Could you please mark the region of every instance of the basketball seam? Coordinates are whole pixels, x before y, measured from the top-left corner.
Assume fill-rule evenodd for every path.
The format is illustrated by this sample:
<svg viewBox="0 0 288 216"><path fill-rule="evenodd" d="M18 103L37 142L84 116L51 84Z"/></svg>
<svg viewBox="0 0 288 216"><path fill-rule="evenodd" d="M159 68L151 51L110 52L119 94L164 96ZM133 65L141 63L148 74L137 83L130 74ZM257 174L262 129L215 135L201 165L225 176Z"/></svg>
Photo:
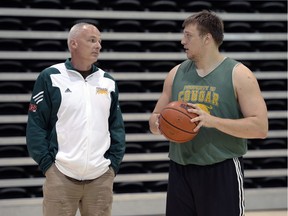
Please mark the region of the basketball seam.
<svg viewBox="0 0 288 216"><path fill-rule="evenodd" d="M169 110L170 109L175 110L183 114L192 119L190 115L178 109L177 109L170 107L168 108L164 108L163 111L165 110ZM193 123L197 126L199 124L196 122ZM194 114L196 115L198 114ZM195 116L195 117L196 117L197 116Z"/></svg>
<svg viewBox="0 0 288 216"><path fill-rule="evenodd" d="M191 134L197 134L197 132L190 132L186 130L184 130L172 124L165 119L161 113L160 115L165 122L169 124L169 125L178 129L184 132ZM180 111L182 113L186 115L187 117L188 115ZM194 123L196 126L198 125L194 122ZM173 109L176 110L178 109Z"/></svg>

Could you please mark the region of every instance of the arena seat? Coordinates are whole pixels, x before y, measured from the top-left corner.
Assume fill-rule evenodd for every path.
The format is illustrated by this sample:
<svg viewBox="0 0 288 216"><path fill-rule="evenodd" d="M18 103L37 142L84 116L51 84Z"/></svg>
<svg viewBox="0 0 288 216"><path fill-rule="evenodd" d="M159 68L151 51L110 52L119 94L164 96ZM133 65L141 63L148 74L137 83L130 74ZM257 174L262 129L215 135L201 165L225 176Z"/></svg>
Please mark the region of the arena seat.
<svg viewBox="0 0 288 216"><path fill-rule="evenodd" d="M253 48L250 42L248 41L234 41L230 42L224 42L223 46L222 44L222 49L223 49L228 52L242 52L253 51Z"/></svg>
<svg viewBox="0 0 288 216"><path fill-rule="evenodd" d="M25 146L0 146L0 158L11 157L27 157L29 156L27 150Z"/></svg>
<svg viewBox="0 0 288 216"><path fill-rule="evenodd" d="M21 93L28 93L29 91L29 89L26 89L24 85L22 83L18 82L1 82L0 85L0 93L10 94Z"/></svg>
<svg viewBox="0 0 288 216"><path fill-rule="evenodd" d="M137 101L120 101L120 107L123 113L139 113L144 112L144 110L141 102Z"/></svg>
<svg viewBox="0 0 288 216"><path fill-rule="evenodd" d="M65 29L60 21L55 19L38 19L31 23L30 28L35 31L64 31Z"/></svg>
<svg viewBox="0 0 288 216"><path fill-rule="evenodd" d="M112 51L129 52L142 52L143 50L143 48L140 42L138 41L120 41L113 43L111 46L111 48L114 50Z"/></svg>
<svg viewBox="0 0 288 216"><path fill-rule="evenodd" d="M170 20L156 20L158 21L153 21L149 24L147 24L146 29L150 32L176 32L180 30L180 28L178 28L177 22Z"/></svg>
<svg viewBox="0 0 288 216"><path fill-rule="evenodd" d="M1 0L0 3L0 8L23 8L27 5L21 0Z"/></svg>
<svg viewBox="0 0 288 216"><path fill-rule="evenodd" d="M112 10L129 11L140 11L144 10L144 8L141 4L141 1L139 0L115 0L117 1L112 1L114 2L109 5L114 9Z"/></svg>
<svg viewBox="0 0 288 216"><path fill-rule="evenodd" d="M145 92L145 89L144 89L142 84L141 81L120 81L122 82L118 82L118 86L119 92Z"/></svg>
<svg viewBox="0 0 288 216"><path fill-rule="evenodd" d="M261 1L262 5L258 8L259 12L264 13L287 13L287 4L286 6L283 2L279 1Z"/></svg>
<svg viewBox="0 0 288 216"><path fill-rule="evenodd" d="M28 107L26 107L22 104L18 103L1 103L0 106L0 115L12 115L27 114Z"/></svg>
<svg viewBox="0 0 288 216"><path fill-rule="evenodd" d="M70 9L81 10L100 10L102 9L102 5L100 4L98 0L73 0L67 5Z"/></svg>
<svg viewBox="0 0 288 216"><path fill-rule="evenodd" d="M123 174L140 173L146 173L147 171L143 165L142 163L136 162L128 162L130 163L126 162L128 163L123 163L120 165L119 174Z"/></svg>
<svg viewBox="0 0 288 216"><path fill-rule="evenodd" d="M0 179L5 179L22 178L28 178L29 176L26 172L24 168L20 167L11 166L7 167L0 167Z"/></svg>
<svg viewBox="0 0 288 216"><path fill-rule="evenodd" d="M232 13L249 13L253 12L253 7L251 7L251 3L248 1L225 1L227 2L223 3L222 8L225 12Z"/></svg>
<svg viewBox="0 0 288 216"><path fill-rule="evenodd" d="M3 124L5 125L0 125L0 137L5 137L9 136L7 137L25 136L26 134L26 129L25 127L21 125L11 124Z"/></svg>
<svg viewBox="0 0 288 216"><path fill-rule="evenodd" d="M151 52L178 52L182 50L182 46L181 46L180 42L168 41L161 41L159 42L154 42L149 45L148 48Z"/></svg>
<svg viewBox="0 0 288 216"><path fill-rule="evenodd" d="M67 46L66 43L64 47L60 41L52 40L40 40L42 41L37 41L31 45L31 49L34 51L63 51L67 50Z"/></svg>
<svg viewBox="0 0 288 216"><path fill-rule="evenodd" d="M287 110L287 101L285 100L278 99L275 99L271 100L267 100L266 103L267 108L272 111L273 110Z"/></svg>
<svg viewBox="0 0 288 216"><path fill-rule="evenodd" d="M0 18L0 29L3 30L22 30L26 29L24 24L20 18Z"/></svg>
<svg viewBox="0 0 288 216"><path fill-rule="evenodd" d="M134 122L127 122L123 125L125 125L125 131L127 134L140 133L147 133L147 129L145 127L142 123Z"/></svg>
<svg viewBox="0 0 288 216"><path fill-rule="evenodd" d="M286 50L287 44L284 43L286 42L280 41L264 41L259 44L259 51L262 51L267 52L267 51L271 52L276 51L274 52L284 51Z"/></svg>
<svg viewBox="0 0 288 216"><path fill-rule="evenodd" d="M280 22L273 21L275 22L264 22L260 24L259 25L259 31L264 33L268 33L279 32L277 33L283 32L287 32L287 23L285 26L285 23L278 21Z"/></svg>
<svg viewBox="0 0 288 216"><path fill-rule="evenodd" d="M129 153L127 154L134 153L145 153L146 151L146 150L143 146L142 144L134 143L126 143L126 148L125 153Z"/></svg>
<svg viewBox="0 0 288 216"><path fill-rule="evenodd" d="M36 8L51 9L63 9L64 7L64 6L61 2L61 0L32 0L30 4L28 5L32 8Z"/></svg>
<svg viewBox="0 0 288 216"><path fill-rule="evenodd" d="M0 61L0 73L3 72L26 72L27 70L27 69L20 61L14 60L3 60L5 61Z"/></svg>
<svg viewBox="0 0 288 216"><path fill-rule="evenodd" d="M113 65L111 65L112 70L116 72L138 72L143 71L143 69L141 63L136 61L120 61L122 62L117 62Z"/></svg>
<svg viewBox="0 0 288 216"><path fill-rule="evenodd" d="M120 20L113 22L113 23L110 28L112 31L119 32L142 32L144 31L143 26L140 21L134 20Z"/></svg>
<svg viewBox="0 0 288 216"><path fill-rule="evenodd" d="M27 50L27 48L21 39L0 39L0 50L11 51L22 51Z"/></svg>
<svg viewBox="0 0 288 216"><path fill-rule="evenodd" d="M177 6L177 1L169 0L158 0L154 1L150 1L152 2L147 4L148 10L155 11L179 11L178 4Z"/></svg>
<svg viewBox="0 0 288 216"><path fill-rule="evenodd" d="M262 148L260 149L286 149L287 147L287 145L286 140L279 138L275 138L273 139L267 139L263 140L260 147Z"/></svg>
<svg viewBox="0 0 288 216"><path fill-rule="evenodd" d="M139 193L148 192L148 191L142 182L123 182L121 183L117 183L114 188L114 192L117 193Z"/></svg>
<svg viewBox="0 0 288 216"><path fill-rule="evenodd" d="M243 32L247 33L251 32L249 33L253 32L253 30L251 24L247 22L230 22L232 23L227 23L225 26L225 32L229 32L233 33L237 32L239 33Z"/></svg>
<svg viewBox="0 0 288 216"><path fill-rule="evenodd" d="M203 10L211 10L212 8L212 3L207 1L188 1L188 3L183 3L179 2L179 4L180 4L183 11L191 12L195 12Z"/></svg>
<svg viewBox="0 0 288 216"><path fill-rule="evenodd" d="M30 198L31 196L25 188L20 188L15 187L11 188L6 188L0 189L0 199L7 199L24 198Z"/></svg>
<svg viewBox="0 0 288 216"><path fill-rule="evenodd" d="M284 80L267 80L259 82L260 83L260 87L262 91L278 91L285 90L283 91L287 90L287 79L286 81Z"/></svg>

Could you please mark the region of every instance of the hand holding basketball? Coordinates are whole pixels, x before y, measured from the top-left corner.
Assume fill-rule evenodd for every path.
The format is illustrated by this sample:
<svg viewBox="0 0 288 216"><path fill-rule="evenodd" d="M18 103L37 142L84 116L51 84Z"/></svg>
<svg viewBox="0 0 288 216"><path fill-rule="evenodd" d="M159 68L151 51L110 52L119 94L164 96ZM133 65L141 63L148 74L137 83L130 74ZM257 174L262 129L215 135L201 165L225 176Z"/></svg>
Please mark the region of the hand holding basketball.
<svg viewBox="0 0 288 216"><path fill-rule="evenodd" d="M198 133L193 131L196 126L197 126L197 122L191 122L190 120L193 118L198 116L197 114L188 112L187 110L189 107L187 103L186 102L178 101L174 101L170 103L161 111L159 118L159 129L164 136L169 140L174 142L181 143L189 141L193 139Z"/></svg>

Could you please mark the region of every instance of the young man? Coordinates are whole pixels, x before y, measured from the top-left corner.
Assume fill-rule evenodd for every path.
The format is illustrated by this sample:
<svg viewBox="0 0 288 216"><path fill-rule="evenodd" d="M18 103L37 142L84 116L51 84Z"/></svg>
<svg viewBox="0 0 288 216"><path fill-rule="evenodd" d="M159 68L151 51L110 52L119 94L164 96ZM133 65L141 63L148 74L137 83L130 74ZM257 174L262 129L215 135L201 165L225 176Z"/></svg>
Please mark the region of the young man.
<svg viewBox="0 0 288 216"><path fill-rule="evenodd" d="M27 128L27 142L28 150L32 158L38 163L46 178L43 188L44 197L43 206L43 212L44 216L76 215L78 207L82 215L89 216L110 216L113 197L113 181L123 157L125 149L125 136L124 125L118 99L118 90L114 79L108 74L93 64L97 61L101 47L101 34L95 26L87 23L78 23L72 27L68 35L68 47L72 57L62 63L56 64L42 71L35 83L29 109Z"/></svg>
<svg viewBox="0 0 288 216"><path fill-rule="evenodd" d="M242 157L247 151L246 138L266 138L268 131L267 109L256 79L252 72L244 65L228 57L223 56L218 50L223 41L223 21L212 12L202 11L187 18L183 23L184 35L181 41L188 59L171 70L165 79L163 91L149 120L150 129L153 134L159 134L158 121L159 113L170 101L183 101L188 102L190 107L189 111L200 115L190 121L199 123L194 131L199 131L198 135L192 140L182 144L171 142L169 151L170 163L169 177L167 197L166 216L244 216L243 170Z"/></svg>

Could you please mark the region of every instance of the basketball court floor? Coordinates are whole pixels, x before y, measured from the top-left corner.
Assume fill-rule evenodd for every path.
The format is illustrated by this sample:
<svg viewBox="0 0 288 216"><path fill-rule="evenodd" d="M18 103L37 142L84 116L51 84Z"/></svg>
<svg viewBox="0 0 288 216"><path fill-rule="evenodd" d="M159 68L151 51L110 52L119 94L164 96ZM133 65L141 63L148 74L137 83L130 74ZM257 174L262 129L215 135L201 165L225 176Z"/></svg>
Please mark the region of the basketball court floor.
<svg viewBox="0 0 288 216"><path fill-rule="evenodd" d="M288 216L288 212L283 210L284 211L252 211L246 212L245 216Z"/></svg>

